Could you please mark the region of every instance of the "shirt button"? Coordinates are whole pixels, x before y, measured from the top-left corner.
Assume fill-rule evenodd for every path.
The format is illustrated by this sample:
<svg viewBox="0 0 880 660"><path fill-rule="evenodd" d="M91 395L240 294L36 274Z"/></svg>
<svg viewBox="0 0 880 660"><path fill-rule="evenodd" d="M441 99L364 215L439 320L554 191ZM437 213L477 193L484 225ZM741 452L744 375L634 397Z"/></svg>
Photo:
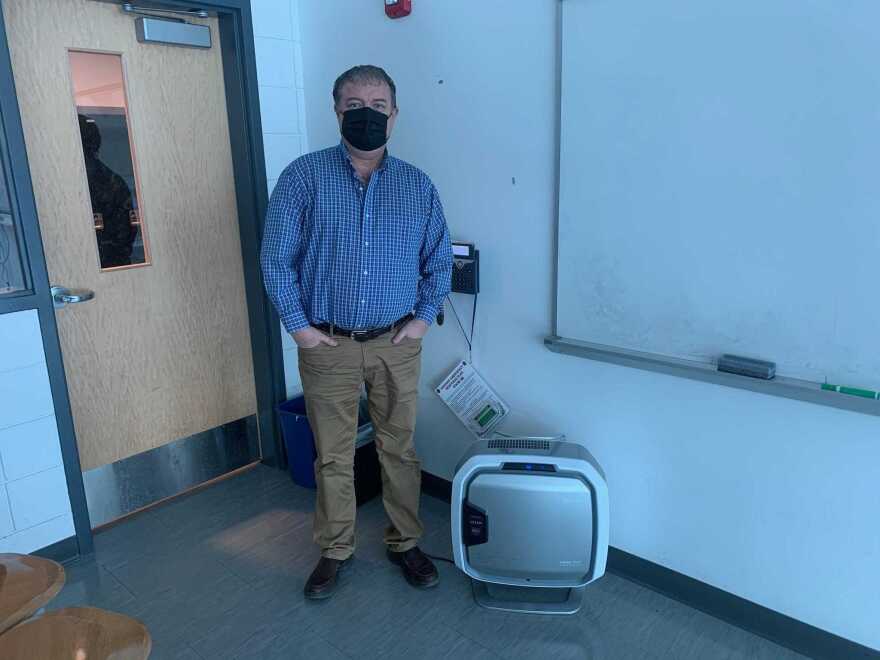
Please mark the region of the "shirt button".
<svg viewBox="0 0 880 660"><path fill-rule="evenodd" d="M360 301L361 304L364 304L365 302L364 298L363 300L362 298Z"/></svg>
<svg viewBox="0 0 880 660"><path fill-rule="evenodd" d="M369 246L369 242L364 242L365 247L366 246Z"/></svg>
<svg viewBox="0 0 880 660"><path fill-rule="evenodd" d="M364 270L366 271L363 271L364 276L365 275L368 275L368 271Z"/></svg>

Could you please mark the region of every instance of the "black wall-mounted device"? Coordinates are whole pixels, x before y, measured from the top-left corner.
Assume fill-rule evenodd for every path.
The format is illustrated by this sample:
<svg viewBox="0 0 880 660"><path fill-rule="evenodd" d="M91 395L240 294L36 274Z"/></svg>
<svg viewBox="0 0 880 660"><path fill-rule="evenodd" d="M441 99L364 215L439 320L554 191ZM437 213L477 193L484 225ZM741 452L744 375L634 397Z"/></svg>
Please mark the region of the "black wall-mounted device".
<svg viewBox="0 0 880 660"><path fill-rule="evenodd" d="M479 251L475 249L474 244L462 242L452 241L454 263L452 273L452 292L475 295L479 293Z"/></svg>

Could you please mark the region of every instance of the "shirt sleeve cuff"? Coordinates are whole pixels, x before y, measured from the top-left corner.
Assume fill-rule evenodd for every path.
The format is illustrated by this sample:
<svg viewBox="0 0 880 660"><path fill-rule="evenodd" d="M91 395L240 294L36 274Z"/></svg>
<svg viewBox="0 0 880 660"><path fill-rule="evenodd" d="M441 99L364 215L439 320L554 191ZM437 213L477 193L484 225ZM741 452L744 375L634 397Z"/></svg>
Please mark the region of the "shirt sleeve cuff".
<svg viewBox="0 0 880 660"><path fill-rule="evenodd" d="M429 326L432 325L436 318L438 313L438 308L436 305L426 304L421 304L415 308L415 318L426 322Z"/></svg>
<svg viewBox="0 0 880 660"><path fill-rule="evenodd" d="M304 314L294 312L282 316L281 321L286 331L291 334L308 327L311 325Z"/></svg>

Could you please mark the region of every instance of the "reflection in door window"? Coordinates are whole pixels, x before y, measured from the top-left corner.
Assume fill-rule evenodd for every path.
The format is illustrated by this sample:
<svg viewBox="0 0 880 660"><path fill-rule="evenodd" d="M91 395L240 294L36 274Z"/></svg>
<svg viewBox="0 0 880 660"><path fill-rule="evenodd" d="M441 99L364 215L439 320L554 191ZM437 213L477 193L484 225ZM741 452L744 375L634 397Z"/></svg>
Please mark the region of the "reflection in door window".
<svg viewBox="0 0 880 660"><path fill-rule="evenodd" d="M149 249L145 239L143 218L140 210L136 168L129 126L121 56L111 54L70 51L70 66L93 217L101 270L149 264Z"/></svg>
<svg viewBox="0 0 880 660"><path fill-rule="evenodd" d="M12 208L12 194L11 187L8 181L9 172L7 168L8 163L7 150L1 124L0 127L0 295L14 293L26 289L25 272L22 261L23 250L20 243Z"/></svg>

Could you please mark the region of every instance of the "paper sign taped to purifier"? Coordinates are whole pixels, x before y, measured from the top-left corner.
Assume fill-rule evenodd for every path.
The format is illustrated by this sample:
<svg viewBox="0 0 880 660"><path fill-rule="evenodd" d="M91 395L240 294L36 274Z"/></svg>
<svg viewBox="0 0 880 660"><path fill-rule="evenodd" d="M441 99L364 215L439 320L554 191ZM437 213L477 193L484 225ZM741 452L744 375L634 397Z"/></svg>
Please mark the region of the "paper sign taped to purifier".
<svg viewBox="0 0 880 660"><path fill-rule="evenodd" d="M478 436L484 436L494 430L508 413L509 409L496 393L466 361L461 361L436 389L439 396L468 429Z"/></svg>

